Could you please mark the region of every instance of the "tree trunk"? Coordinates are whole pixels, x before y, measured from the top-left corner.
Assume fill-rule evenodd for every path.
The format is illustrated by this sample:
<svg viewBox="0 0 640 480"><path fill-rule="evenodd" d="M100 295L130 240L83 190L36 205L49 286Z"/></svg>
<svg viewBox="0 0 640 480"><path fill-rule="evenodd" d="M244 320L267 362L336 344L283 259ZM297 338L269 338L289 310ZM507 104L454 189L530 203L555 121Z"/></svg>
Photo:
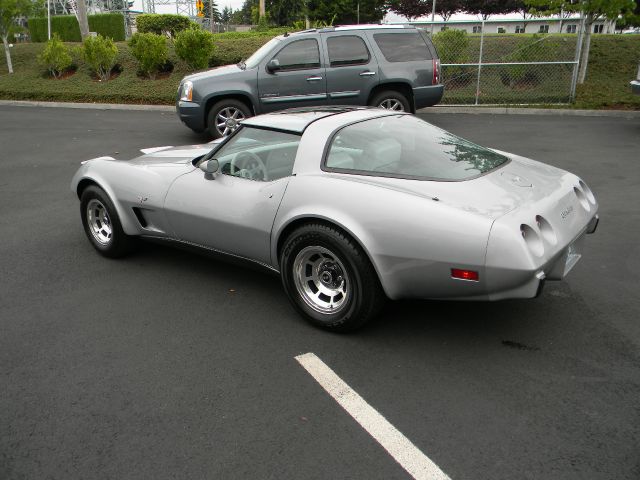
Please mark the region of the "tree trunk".
<svg viewBox="0 0 640 480"><path fill-rule="evenodd" d="M78 21L82 39L83 40L89 36L89 30L87 13L87 9L86 5L85 0L77 0L76 12L76 16Z"/></svg>
<svg viewBox="0 0 640 480"><path fill-rule="evenodd" d="M8 69L9 74L14 74L13 70L11 58L9 45L8 40L8 36L4 35L2 37L2 41L3 41Z"/></svg>
<svg viewBox="0 0 640 480"><path fill-rule="evenodd" d="M588 64L590 48L591 34L592 26L595 20L592 14L588 14L584 23L585 33L584 37L581 57L580 62L580 67L578 77L578 83L582 84L585 82Z"/></svg>
<svg viewBox="0 0 640 480"><path fill-rule="evenodd" d="M265 16L265 0L259 0L259 18L261 18Z"/></svg>

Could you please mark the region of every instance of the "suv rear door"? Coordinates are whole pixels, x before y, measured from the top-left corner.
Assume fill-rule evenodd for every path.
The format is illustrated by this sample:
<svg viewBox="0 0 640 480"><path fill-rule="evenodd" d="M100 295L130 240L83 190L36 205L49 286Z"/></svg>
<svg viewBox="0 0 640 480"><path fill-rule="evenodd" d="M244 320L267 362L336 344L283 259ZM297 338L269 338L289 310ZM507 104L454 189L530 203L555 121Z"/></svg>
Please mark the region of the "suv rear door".
<svg viewBox="0 0 640 480"><path fill-rule="evenodd" d="M267 55L259 67L258 78L258 88L261 112L266 112L301 106L314 106L326 104L327 98L325 71L318 41L314 36L291 40L283 46L273 55ZM279 61L279 69L272 72L267 71L267 64L274 59Z"/></svg>
<svg viewBox="0 0 640 480"><path fill-rule="evenodd" d="M374 86L379 83L378 65L366 38L355 31L336 32L324 33L320 35L325 53L328 101L331 104L349 104L366 105L369 94Z"/></svg>

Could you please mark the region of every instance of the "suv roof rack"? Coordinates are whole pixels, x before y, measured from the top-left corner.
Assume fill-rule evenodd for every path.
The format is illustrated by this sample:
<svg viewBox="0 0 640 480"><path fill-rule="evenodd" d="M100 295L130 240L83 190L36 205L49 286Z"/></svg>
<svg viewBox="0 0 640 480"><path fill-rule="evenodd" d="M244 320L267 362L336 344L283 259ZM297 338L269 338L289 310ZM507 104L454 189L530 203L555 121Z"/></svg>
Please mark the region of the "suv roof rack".
<svg viewBox="0 0 640 480"><path fill-rule="evenodd" d="M318 28L305 29L301 31L293 32L291 34L322 33L326 33L339 31L358 30L383 29L416 29L415 25L403 24L358 24L356 25L341 25Z"/></svg>

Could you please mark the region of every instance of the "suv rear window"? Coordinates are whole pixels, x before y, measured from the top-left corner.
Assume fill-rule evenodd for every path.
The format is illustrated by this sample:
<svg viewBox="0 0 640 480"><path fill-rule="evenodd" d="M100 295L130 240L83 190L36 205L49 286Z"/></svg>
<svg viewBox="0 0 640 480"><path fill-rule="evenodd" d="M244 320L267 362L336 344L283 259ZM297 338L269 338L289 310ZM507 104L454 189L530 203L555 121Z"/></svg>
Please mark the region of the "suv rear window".
<svg viewBox="0 0 640 480"><path fill-rule="evenodd" d="M373 35L376 43L382 52L385 58L389 62L420 61L431 60L432 56L430 51L419 33L415 32L409 32L407 33L378 33Z"/></svg>
<svg viewBox="0 0 640 480"><path fill-rule="evenodd" d="M331 67L341 66L363 64L368 63L370 58L368 49L362 38L355 36L335 36L327 38L327 44L330 63Z"/></svg>

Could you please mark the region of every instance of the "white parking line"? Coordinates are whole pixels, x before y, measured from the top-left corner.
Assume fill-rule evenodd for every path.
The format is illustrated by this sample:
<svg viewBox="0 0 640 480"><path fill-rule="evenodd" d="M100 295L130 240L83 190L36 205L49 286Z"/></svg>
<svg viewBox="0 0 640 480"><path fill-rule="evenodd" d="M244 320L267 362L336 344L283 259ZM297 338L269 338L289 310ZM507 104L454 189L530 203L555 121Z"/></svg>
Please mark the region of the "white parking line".
<svg viewBox="0 0 640 480"><path fill-rule="evenodd" d="M294 357L307 371L384 449L416 480L450 480L447 475L408 439L371 406L319 358L313 352Z"/></svg>

